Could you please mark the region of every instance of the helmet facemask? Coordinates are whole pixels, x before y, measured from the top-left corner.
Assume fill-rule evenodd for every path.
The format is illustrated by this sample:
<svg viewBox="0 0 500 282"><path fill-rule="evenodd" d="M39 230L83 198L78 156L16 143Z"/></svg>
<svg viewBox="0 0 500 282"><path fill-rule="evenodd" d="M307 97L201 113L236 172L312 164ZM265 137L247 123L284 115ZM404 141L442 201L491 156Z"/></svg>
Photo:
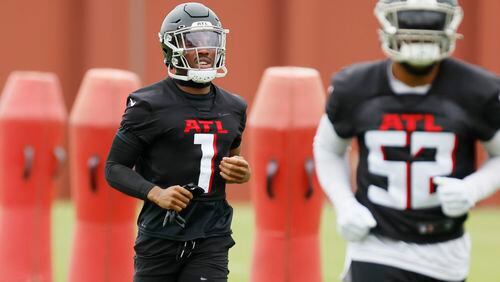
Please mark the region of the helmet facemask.
<svg viewBox="0 0 500 282"><path fill-rule="evenodd" d="M458 6L440 2L436 0L408 0L406 1L380 1L375 8L375 14L380 23L381 27L379 33L383 51L394 61L408 64L413 67L420 68L425 68L451 55L455 48L456 39L461 38L461 34L457 34L458 27L463 17L462 9Z"/></svg>
<svg viewBox="0 0 500 282"><path fill-rule="evenodd" d="M225 66L225 52L226 36L228 30L212 25L210 22L204 21L194 22L190 27L181 27L177 30L159 34L163 49L166 54L165 61L168 67L168 73L172 78L187 81L192 81L198 83L207 83L218 77L223 77L227 74L227 70ZM171 71L175 68L175 73Z"/></svg>

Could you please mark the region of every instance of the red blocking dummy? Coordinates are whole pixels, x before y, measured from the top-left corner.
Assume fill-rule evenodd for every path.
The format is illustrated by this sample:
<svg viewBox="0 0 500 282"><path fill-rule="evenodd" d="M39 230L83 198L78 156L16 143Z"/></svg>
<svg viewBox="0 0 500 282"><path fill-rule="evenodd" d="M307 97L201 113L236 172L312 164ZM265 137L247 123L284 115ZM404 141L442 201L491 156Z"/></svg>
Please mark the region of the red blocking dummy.
<svg viewBox="0 0 500 282"><path fill-rule="evenodd" d="M324 108L325 96L319 74L315 69L288 67L276 67L267 69L262 78L249 118L250 158L253 168L251 187L256 221L251 278L251 282L262 282L271 281L276 282L305 281L312 282L321 281L319 237L319 223L324 196L315 179L312 157L312 143L316 128Z"/></svg>
<svg viewBox="0 0 500 282"><path fill-rule="evenodd" d="M92 69L87 72L84 78L70 116L70 165L72 194L74 203L76 207L76 228L74 236L69 275L69 281L74 282L82 281L105 282L118 281L132 281L133 271L133 248L135 232L135 214L137 201L109 187L104 177L105 162L114 136L119 126L125 107L128 94L140 87L140 80L136 74L126 71L111 69Z"/></svg>
<svg viewBox="0 0 500 282"><path fill-rule="evenodd" d="M63 159L62 147L67 114L57 75L51 73L31 72L13 72L9 77L3 92L0 107L0 252L0 281L52 281L51 260L51 208L55 193L53 182L60 166L58 161Z"/></svg>

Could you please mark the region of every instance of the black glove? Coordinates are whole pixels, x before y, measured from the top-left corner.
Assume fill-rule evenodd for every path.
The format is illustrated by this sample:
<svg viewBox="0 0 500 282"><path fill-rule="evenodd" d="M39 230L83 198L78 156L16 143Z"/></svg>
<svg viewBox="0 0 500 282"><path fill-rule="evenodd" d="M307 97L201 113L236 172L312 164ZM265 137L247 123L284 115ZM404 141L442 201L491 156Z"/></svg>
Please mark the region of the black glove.
<svg viewBox="0 0 500 282"><path fill-rule="evenodd" d="M167 210L162 226L164 227L168 223L170 224L175 223L181 227L181 228L185 228L186 223L185 219L180 216L176 211L172 210ZM199 196L204 193L204 189L198 186L193 183L188 184L181 186L186 189L192 193L193 195L193 199Z"/></svg>
<svg viewBox="0 0 500 282"><path fill-rule="evenodd" d="M186 189L192 193L193 194L193 198L195 198L201 195L205 192L204 189L193 183L190 183L183 186L182 187Z"/></svg>

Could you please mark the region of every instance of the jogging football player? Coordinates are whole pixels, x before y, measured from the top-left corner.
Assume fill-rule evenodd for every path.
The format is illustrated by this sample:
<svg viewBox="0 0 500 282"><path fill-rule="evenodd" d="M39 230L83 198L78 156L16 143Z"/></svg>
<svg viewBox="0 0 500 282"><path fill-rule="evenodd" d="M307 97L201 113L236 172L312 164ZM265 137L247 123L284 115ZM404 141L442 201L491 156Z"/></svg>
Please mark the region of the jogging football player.
<svg viewBox="0 0 500 282"><path fill-rule="evenodd" d="M345 281L362 282L419 281L464 281L468 274L470 255L470 239L464 228L467 212L478 202L492 194L500 187L500 93L498 77L478 67L449 57L454 50L458 27L462 18L462 10L456 0L379 0L375 8L375 14L380 24L381 47L390 59L381 61L360 63L346 68L333 77L325 113L318 128L314 143L314 152L319 179L323 188L336 209L338 232L348 241ZM343 156L353 137L359 142L359 162L357 168L357 192L353 194ZM480 140L491 158L475 172L476 141Z"/></svg>
<svg viewBox="0 0 500 282"><path fill-rule="evenodd" d="M106 165L106 178L111 186L128 195L144 200L144 204L138 219L138 234L135 244L135 266L134 281L227 281L228 267L228 250L234 243L231 234L232 209L225 199L225 183L246 183L250 177L250 168L247 162L240 154L241 139L245 126L247 105L243 99L216 86L212 81L216 78L225 76L227 72L225 65L225 47L227 30L223 28L219 19L213 11L200 3L187 3L176 6L165 18L158 34L169 76L165 79L136 91L129 96L122 122L113 142ZM188 187L201 187L202 194L194 198ZM178 219L167 221L166 213L171 212L186 222L182 225Z"/></svg>

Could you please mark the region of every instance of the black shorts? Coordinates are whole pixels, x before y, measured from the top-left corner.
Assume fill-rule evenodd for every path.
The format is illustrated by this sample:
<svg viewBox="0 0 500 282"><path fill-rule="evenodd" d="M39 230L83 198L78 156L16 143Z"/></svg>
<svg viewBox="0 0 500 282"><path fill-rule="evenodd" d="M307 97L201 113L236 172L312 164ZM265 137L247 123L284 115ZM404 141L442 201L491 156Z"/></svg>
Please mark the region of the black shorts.
<svg viewBox="0 0 500 282"><path fill-rule="evenodd" d="M389 266L373 263L357 261L351 261L350 269L345 281L356 282L453 282L451 281L440 280L420 274Z"/></svg>
<svg viewBox="0 0 500 282"><path fill-rule="evenodd" d="M228 251L235 243L230 235L193 240L184 242L158 238L149 236L139 232L134 248L135 249L134 266L134 282L187 282L194 281L198 282L203 281L226 282L229 271L228 268Z"/></svg>

